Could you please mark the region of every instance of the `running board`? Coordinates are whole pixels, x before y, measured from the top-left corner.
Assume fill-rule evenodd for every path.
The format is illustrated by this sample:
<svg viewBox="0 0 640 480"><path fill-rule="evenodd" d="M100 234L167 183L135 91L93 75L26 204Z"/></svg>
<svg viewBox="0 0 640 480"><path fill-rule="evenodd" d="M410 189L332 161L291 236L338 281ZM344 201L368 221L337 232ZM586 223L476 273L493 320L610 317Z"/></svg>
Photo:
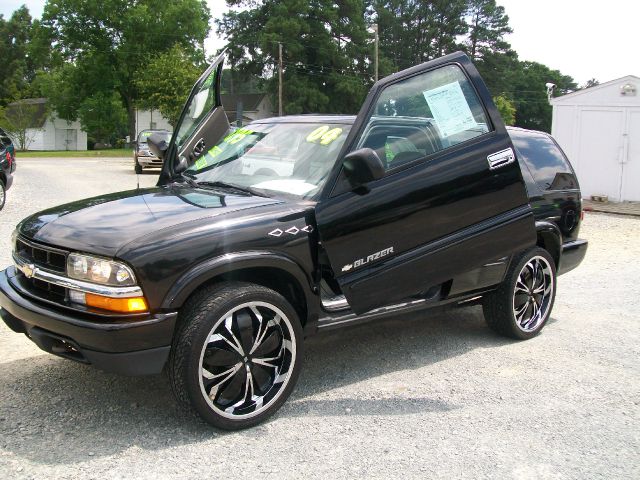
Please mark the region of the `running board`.
<svg viewBox="0 0 640 480"><path fill-rule="evenodd" d="M423 306L427 303L427 299L420 299L412 301L383 307L372 310L361 315L357 315L353 313L346 314L339 317L320 319L318 325L319 329L340 326L338 325L359 321L368 320L379 316L383 316L398 311L409 311L415 308L419 308Z"/></svg>
<svg viewBox="0 0 640 480"><path fill-rule="evenodd" d="M350 307L344 295L337 296L328 298L322 298L321 303L322 301L322 307L327 311L331 312L335 312L349 309Z"/></svg>

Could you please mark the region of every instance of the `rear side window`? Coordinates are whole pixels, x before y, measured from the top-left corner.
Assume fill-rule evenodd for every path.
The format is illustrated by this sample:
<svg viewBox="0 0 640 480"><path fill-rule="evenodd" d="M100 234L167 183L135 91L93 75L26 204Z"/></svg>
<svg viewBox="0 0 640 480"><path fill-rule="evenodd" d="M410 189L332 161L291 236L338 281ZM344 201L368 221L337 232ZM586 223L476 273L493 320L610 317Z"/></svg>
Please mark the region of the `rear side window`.
<svg viewBox="0 0 640 480"><path fill-rule="evenodd" d="M560 190L577 189L578 185L573 171L568 161L561 150L551 138L545 135L516 133L512 131L510 135L515 146L527 165L539 187L544 190Z"/></svg>

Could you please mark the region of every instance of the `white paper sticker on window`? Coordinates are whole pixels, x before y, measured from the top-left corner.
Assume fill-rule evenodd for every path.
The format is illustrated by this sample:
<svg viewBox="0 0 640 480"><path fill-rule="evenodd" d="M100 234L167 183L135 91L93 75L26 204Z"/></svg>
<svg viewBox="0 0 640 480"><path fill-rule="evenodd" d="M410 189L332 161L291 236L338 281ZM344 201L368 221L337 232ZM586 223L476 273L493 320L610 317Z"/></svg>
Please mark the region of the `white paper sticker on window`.
<svg viewBox="0 0 640 480"><path fill-rule="evenodd" d="M478 127L458 81L456 81L436 88L422 92L432 113L434 119L443 137L447 137L473 128Z"/></svg>

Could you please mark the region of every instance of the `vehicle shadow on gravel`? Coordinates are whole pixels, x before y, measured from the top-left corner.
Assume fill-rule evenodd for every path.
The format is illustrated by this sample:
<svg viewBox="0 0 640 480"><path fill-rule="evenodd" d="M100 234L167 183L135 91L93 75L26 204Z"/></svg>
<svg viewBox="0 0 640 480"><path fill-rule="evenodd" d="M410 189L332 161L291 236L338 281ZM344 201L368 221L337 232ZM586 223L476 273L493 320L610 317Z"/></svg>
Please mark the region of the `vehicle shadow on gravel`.
<svg viewBox="0 0 640 480"><path fill-rule="evenodd" d="M211 428L195 417L182 412L174 401L165 378L161 376L132 378L105 373L86 366L44 354L3 364L0 373L0 444L4 450L38 463L57 464L73 463L95 456L113 455L132 447L153 450L210 440L228 434ZM386 321L369 323L311 337L306 343L305 362L298 386L289 400L271 422L294 416L375 415L402 415L455 409L459 406L434 398L412 397L410 388L399 392L370 392L369 398L310 398L332 390L398 371L408 371L406 385L411 387L411 371L481 348L498 347L512 342L492 333L485 325L479 307L407 314ZM244 431L242 435L259 437L268 434L269 424Z"/></svg>

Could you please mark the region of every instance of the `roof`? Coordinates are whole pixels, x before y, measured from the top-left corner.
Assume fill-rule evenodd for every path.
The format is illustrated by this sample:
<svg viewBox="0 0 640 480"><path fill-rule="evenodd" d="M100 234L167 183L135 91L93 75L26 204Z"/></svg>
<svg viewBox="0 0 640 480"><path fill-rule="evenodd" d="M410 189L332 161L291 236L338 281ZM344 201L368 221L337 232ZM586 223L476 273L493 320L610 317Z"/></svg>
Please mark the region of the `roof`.
<svg viewBox="0 0 640 480"><path fill-rule="evenodd" d="M254 93L252 94L222 94L221 98L223 106L226 111L235 111L240 100L242 103L242 107L244 111L257 111L259 105L266 96L268 95L264 93Z"/></svg>
<svg viewBox="0 0 640 480"><path fill-rule="evenodd" d="M592 87L586 88L564 95L557 97L551 98L551 105L567 100L574 99L577 97L585 95L589 95L612 86L625 82L629 82L631 81L640 83L640 77L633 75L628 75L607 82L596 85Z"/></svg>
<svg viewBox="0 0 640 480"><path fill-rule="evenodd" d="M44 126L47 116L46 106L47 100L46 98L31 98L29 99L24 99L8 104L6 110L6 115L10 121L12 117L27 115L29 118L28 128L41 128Z"/></svg>

